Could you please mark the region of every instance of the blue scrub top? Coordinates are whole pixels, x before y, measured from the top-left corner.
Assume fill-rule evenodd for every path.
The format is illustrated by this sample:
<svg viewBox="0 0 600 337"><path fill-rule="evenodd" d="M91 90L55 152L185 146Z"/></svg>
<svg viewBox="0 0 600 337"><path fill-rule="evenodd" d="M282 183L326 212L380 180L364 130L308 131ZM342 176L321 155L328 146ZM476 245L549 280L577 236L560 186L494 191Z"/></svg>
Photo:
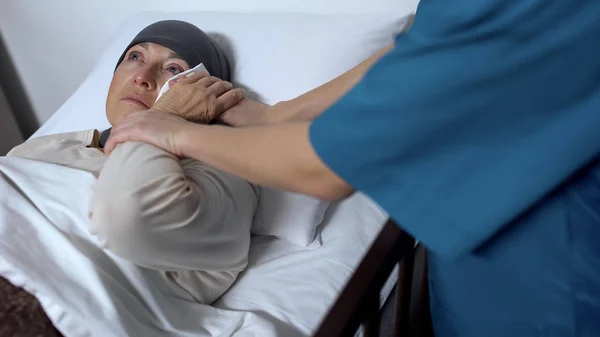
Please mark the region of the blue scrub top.
<svg viewBox="0 0 600 337"><path fill-rule="evenodd" d="M430 249L430 288L432 312L436 337L600 336L600 139L600 1L590 0L463 0L422 0L412 29L396 38L395 48L372 67L359 84L311 124L310 139L320 158L345 180L380 204L396 222Z"/></svg>

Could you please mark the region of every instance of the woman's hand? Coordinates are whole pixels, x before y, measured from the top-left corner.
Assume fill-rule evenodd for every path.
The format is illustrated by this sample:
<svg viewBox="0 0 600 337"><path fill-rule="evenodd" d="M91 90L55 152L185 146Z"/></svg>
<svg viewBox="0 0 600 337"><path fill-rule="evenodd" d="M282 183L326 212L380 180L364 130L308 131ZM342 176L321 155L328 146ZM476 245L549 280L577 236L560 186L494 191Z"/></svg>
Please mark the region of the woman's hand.
<svg viewBox="0 0 600 337"><path fill-rule="evenodd" d="M222 113L218 118L220 120L231 126L240 127L264 125L277 124L278 122L278 115L274 109L270 106L260 102L258 102L246 97L240 101L235 105Z"/></svg>
<svg viewBox="0 0 600 337"><path fill-rule="evenodd" d="M233 89L233 85L216 77L207 74L203 72L195 72L187 77L183 77L170 82L170 89L159 98L152 108L154 110L165 112L195 123L207 124L217 117L226 110L231 108L243 99L245 95L243 89Z"/></svg>
<svg viewBox="0 0 600 337"><path fill-rule="evenodd" d="M104 148L105 155L109 155L115 149L118 144L128 141L138 141L147 143L160 148L180 158L184 158L181 145L184 137L183 136L188 129L193 128L194 123L189 122L180 117L167 112L150 109L150 110L134 112L128 114L116 125L112 128L110 136Z"/></svg>

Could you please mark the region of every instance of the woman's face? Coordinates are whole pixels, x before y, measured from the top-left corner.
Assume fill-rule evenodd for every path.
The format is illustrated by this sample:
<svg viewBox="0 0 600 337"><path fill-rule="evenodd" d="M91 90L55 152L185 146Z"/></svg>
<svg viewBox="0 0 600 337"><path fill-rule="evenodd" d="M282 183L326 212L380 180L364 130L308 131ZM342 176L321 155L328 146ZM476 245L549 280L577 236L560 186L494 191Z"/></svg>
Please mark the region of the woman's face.
<svg viewBox="0 0 600 337"><path fill-rule="evenodd" d="M154 104L160 90L167 80L179 73L189 69L187 62L169 48L153 43L141 43L132 47L127 51L123 60L118 66L113 76L109 90L106 105L106 111L109 122L114 125L124 117L125 113L149 109Z"/></svg>

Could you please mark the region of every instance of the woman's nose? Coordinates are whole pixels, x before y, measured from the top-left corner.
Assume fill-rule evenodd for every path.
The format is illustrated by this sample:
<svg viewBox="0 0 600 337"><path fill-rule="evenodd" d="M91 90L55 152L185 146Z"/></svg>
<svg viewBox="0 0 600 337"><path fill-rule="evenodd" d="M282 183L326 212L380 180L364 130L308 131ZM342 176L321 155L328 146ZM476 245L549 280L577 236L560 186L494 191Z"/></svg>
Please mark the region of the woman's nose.
<svg viewBox="0 0 600 337"><path fill-rule="evenodd" d="M135 74L134 79L134 83L137 85L141 86L145 89L150 91L154 91L156 89L157 85L157 81L151 69L141 69Z"/></svg>

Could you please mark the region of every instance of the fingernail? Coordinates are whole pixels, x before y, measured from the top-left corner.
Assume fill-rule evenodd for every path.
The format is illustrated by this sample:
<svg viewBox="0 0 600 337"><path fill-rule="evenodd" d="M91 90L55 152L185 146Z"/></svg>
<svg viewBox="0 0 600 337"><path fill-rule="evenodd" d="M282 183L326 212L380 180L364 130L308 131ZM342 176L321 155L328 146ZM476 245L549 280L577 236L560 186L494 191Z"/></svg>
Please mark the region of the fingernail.
<svg viewBox="0 0 600 337"><path fill-rule="evenodd" d="M197 72L193 71L185 75L185 77L191 77L192 76Z"/></svg>

